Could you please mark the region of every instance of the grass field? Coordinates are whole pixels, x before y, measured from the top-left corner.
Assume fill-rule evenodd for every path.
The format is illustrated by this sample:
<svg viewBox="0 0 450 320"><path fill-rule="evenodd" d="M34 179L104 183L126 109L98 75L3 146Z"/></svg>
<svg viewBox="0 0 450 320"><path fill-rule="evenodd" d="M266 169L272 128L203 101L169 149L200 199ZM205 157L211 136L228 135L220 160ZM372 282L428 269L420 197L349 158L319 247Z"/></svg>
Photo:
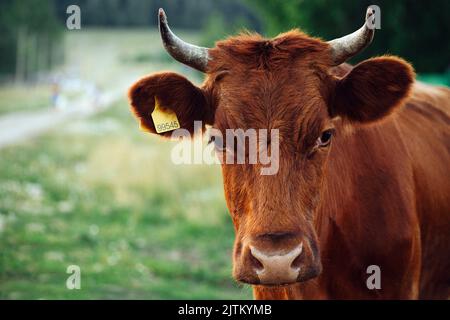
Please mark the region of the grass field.
<svg viewBox="0 0 450 320"><path fill-rule="evenodd" d="M35 141L0 151L0 299L48 299L137 298L142 299L171 298L251 298L250 289L237 286L231 278L231 251L233 239L233 228L223 200L220 170L217 166L174 166L170 160L171 142L162 141L139 131L136 122L129 113L126 103L122 101L109 110L90 119L77 121L60 128ZM67 278L66 269L71 264L81 266L81 290L67 290L65 283Z"/></svg>
<svg viewBox="0 0 450 320"><path fill-rule="evenodd" d="M231 277L231 251L234 237L232 224L227 212L223 195L220 168L213 166L174 166L170 159L171 143L141 132L124 98L109 109L90 118L77 120L58 127L44 135L19 145L0 150L0 299L129 299L222 298L229 299L252 298L249 287L239 287ZM69 51L65 68L105 89L124 79L134 79L157 70L173 70L183 73L193 80L200 81L199 75L172 61L163 50L156 32L145 30L84 30L67 34L66 45ZM44 107L37 98L40 94L24 88L2 87L0 91L0 111L33 110ZM81 290L66 289L67 269L68 265L78 265L81 270ZM13 107L2 107L3 100L14 101ZM195 41L195 35L185 34L182 36ZM3 95L9 90L8 99Z"/></svg>
<svg viewBox="0 0 450 320"><path fill-rule="evenodd" d="M50 101L51 89L49 85L41 84L42 85L24 86L20 86L10 85L0 86L0 116L10 113L16 112L40 110L50 106Z"/></svg>

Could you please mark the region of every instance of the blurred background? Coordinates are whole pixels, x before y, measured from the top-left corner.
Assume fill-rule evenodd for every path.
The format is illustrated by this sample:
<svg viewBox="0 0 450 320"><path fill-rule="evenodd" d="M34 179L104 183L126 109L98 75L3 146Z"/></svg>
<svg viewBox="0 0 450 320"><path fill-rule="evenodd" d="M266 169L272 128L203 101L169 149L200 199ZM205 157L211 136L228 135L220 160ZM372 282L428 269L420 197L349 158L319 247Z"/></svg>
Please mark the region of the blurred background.
<svg viewBox="0 0 450 320"><path fill-rule="evenodd" d="M141 132L128 107L125 90L139 77L159 70L172 70L183 74L199 84L204 76L175 62L163 50L157 30L157 10L161 6L166 10L172 29L184 39L200 45L213 46L215 41L245 29L271 36L295 27L327 40L353 32L362 25L365 9L370 3L381 7L381 30L377 31L373 44L351 62L355 63L372 55L397 54L414 64L420 80L441 85L450 85L450 19L450 0L357 1L353 0L88 0L0 0L0 299L174 299L179 298L228 299L251 298L251 288L235 284L231 276L231 252L234 236L233 227L224 203L220 167L207 165L176 166L171 163L170 154L173 144ZM81 30L68 30L66 8L74 3L81 8ZM68 265L78 265L81 270L81 290L68 290L66 286Z"/></svg>

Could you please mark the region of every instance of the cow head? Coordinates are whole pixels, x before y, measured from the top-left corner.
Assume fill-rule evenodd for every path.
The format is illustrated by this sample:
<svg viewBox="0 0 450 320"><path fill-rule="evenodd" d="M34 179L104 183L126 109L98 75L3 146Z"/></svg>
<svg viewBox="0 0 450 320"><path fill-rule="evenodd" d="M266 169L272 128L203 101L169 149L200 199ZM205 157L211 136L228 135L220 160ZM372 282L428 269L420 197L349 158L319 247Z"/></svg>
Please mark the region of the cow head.
<svg viewBox="0 0 450 320"><path fill-rule="evenodd" d="M160 105L175 112L183 129L194 132L194 121L199 121L225 133L226 129L278 129L278 172L273 175L261 175L260 164L222 164L226 200L236 231L234 254L234 276L239 281L253 284L276 285L305 281L317 276L321 271L321 265L318 239L315 228L316 213L321 203L321 193L333 138L343 126L335 124L344 123L350 126L376 122L392 112L408 94L414 75L411 66L399 58L381 57L367 60L349 69L344 76L339 76L332 70L360 51L371 42L374 32L369 26L372 12L368 9L365 26L348 36L327 42L306 35L296 30L280 35L273 39L265 39L255 34L243 34L219 42L211 49L198 47L187 43L175 36L169 28L165 14L161 9L159 15L161 36L166 50L177 60L205 73L207 78L201 87L197 87L180 75L173 73L159 73L141 79L130 88L130 103L142 126L152 133L157 133L151 117L156 96ZM216 153L234 152L221 144ZM267 153L272 147L269 139ZM170 136L170 132L161 135Z"/></svg>

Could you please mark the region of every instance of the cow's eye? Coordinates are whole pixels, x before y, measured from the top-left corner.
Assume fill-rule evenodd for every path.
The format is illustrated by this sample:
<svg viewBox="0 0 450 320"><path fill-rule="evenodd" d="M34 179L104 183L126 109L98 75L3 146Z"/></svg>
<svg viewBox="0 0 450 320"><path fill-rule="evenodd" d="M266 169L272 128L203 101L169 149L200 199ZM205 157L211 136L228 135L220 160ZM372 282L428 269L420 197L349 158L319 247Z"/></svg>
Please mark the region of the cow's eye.
<svg viewBox="0 0 450 320"><path fill-rule="evenodd" d="M317 146L320 147L325 147L329 145L331 141L334 131L333 129L328 129L330 130L325 130L318 139L317 142Z"/></svg>
<svg viewBox="0 0 450 320"><path fill-rule="evenodd" d="M213 143L216 150L219 151L225 151L224 144L222 137L218 136L211 136L208 142L208 144L209 144Z"/></svg>

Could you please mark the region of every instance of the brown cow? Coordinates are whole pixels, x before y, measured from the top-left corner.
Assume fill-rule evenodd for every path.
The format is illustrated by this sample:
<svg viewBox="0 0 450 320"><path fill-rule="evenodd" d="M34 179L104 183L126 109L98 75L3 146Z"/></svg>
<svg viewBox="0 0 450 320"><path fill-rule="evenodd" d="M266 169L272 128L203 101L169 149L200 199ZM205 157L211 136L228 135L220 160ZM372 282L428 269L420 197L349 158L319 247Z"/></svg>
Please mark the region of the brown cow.
<svg viewBox="0 0 450 320"><path fill-rule="evenodd" d="M130 103L141 124L152 133L156 131L151 116L156 95L161 106L175 112L182 128L192 131L194 119L219 130L259 128L279 129L279 171L275 176L260 175L258 164L222 164L226 201L235 226L236 236L233 256L235 280L254 285L254 297L260 299L425 299L449 298L450 291L450 90L425 85L414 81L414 72L411 66L400 58L385 56L366 60L353 67L343 63L370 43L374 33L369 24L374 17L368 9L365 25L353 34L328 42L307 36L296 29L272 39L265 39L256 34L244 34L221 41L212 49L198 47L184 42L170 31L164 11L160 10L160 30L165 47L173 57L183 63L206 73L206 80L200 88L176 73L159 73L141 79L129 90ZM368 286L368 279L378 266L381 273L381 288Z"/></svg>

